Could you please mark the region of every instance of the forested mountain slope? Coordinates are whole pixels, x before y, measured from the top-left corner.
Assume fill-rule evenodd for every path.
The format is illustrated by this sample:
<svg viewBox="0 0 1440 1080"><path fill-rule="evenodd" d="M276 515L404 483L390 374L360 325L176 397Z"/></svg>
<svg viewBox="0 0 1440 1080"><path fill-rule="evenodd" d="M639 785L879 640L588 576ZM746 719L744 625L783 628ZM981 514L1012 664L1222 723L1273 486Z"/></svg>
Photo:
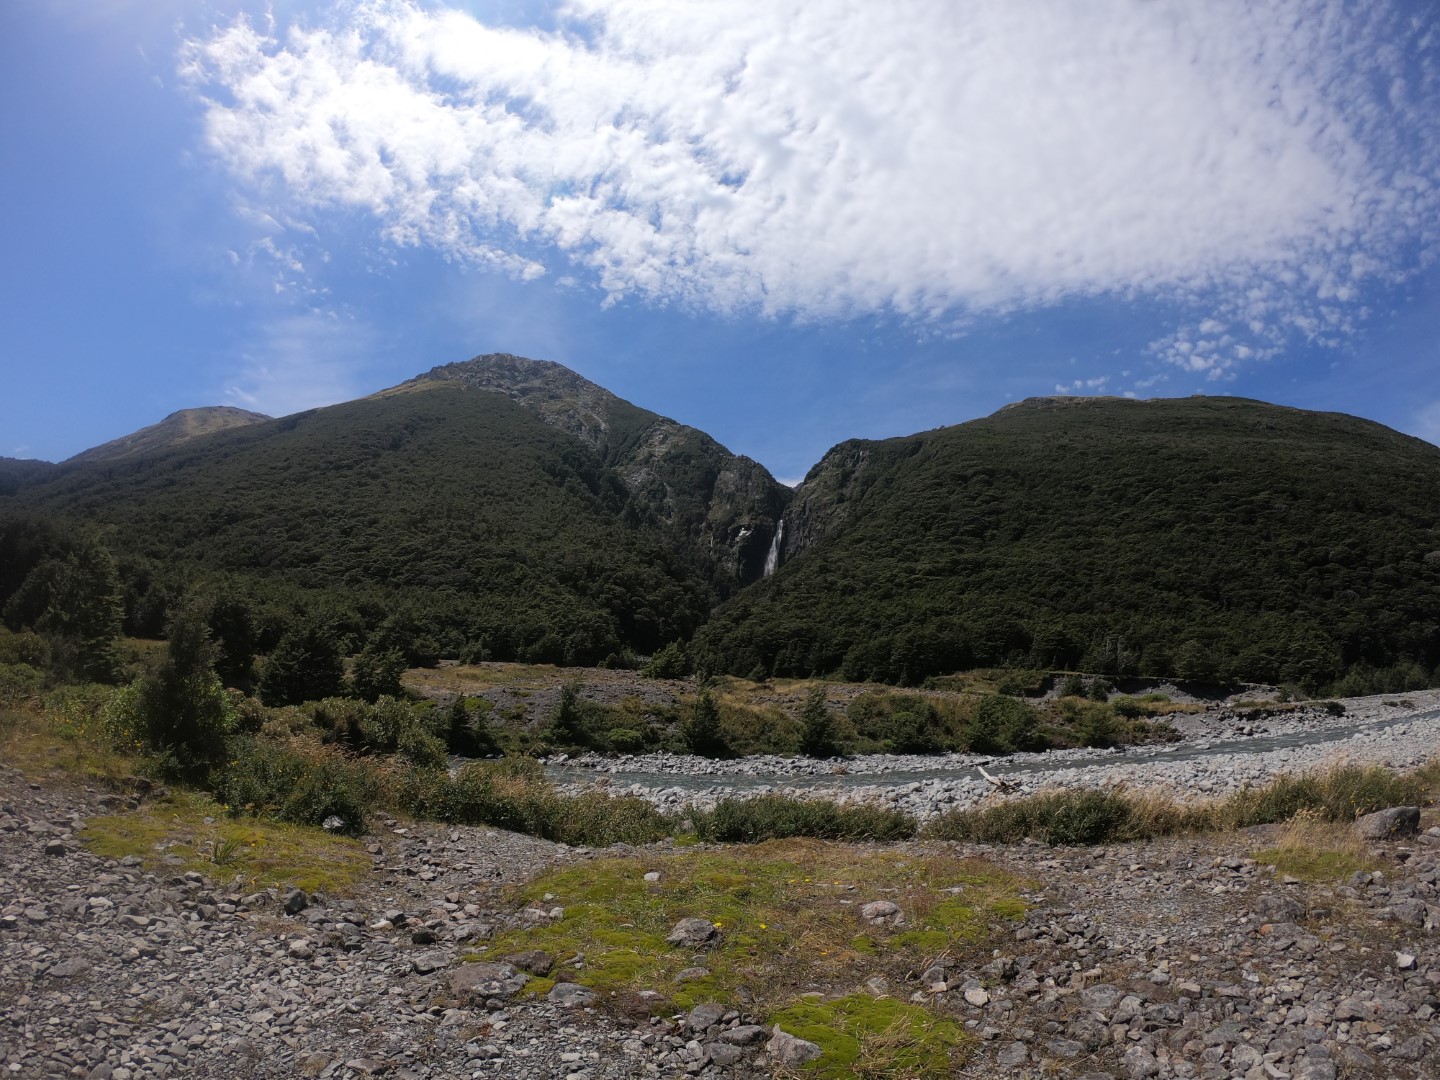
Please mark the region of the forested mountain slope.
<svg viewBox="0 0 1440 1080"><path fill-rule="evenodd" d="M973 422L894 440L841 443L810 471L787 512L782 570L721 609L702 633L697 651L719 670L789 674L842 671L850 678L908 682L968 666L1010 663L1190 677L1228 676L1323 685L1357 669L1407 667L1410 681L1432 676L1440 651L1440 448L1351 416L1300 411L1243 399L1198 397L1186 399L1033 399Z"/></svg>
<svg viewBox="0 0 1440 1080"><path fill-rule="evenodd" d="M450 366L450 375L488 372L493 385L432 374L371 398L214 434L117 460L63 464L7 501L9 515L95 526L118 561L132 631L157 632L169 598L197 582L220 578L280 622L296 613L316 614L356 642L388 620L407 649L417 638L445 653L592 664L626 648L645 652L693 632L716 600L760 572L773 523L788 493L755 463L734 457L707 436L625 403L560 367L504 356ZM596 440L551 421L568 403L578 409L600 400L605 436ZM21 587L13 567L0 583L0 604Z"/></svg>

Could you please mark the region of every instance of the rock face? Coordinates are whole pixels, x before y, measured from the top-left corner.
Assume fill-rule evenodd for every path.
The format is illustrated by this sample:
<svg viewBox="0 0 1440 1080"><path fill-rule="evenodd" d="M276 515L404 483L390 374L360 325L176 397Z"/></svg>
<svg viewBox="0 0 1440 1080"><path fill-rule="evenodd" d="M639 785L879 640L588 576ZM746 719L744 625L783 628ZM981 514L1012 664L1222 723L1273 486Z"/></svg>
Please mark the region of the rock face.
<svg viewBox="0 0 1440 1080"><path fill-rule="evenodd" d="M652 516L668 524L695 554L716 566L721 595L761 577L770 543L791 496L789 490L777 483L764 467L749 458L733 454L704 432L635 406L559 364L491 353L468 361L441 366L387 393L402 392L436 382L457 382L474 390L502 394L535 413L546 423L569 433L601 457L628 489L635 512Z"/></svg>
<svg viewBox="0 0 1440 1080"><path fill-rule="evenodd" d="M1355 825L1356 832L1364 839L1379 840L1415 835L1419 832L1420 818L1420 811L1418 807L1394 807L1357 818Z"/></svg>

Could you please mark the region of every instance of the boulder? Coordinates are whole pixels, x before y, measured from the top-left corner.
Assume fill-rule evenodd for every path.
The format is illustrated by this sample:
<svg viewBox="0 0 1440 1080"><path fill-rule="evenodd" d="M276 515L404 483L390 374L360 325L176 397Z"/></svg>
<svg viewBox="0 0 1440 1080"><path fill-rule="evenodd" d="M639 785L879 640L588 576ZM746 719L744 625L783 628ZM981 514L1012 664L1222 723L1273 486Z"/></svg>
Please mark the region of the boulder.
<svg viewBox="0 0 1440 1080"><path fill-rule="evenodd" d="M594 990L579 984L562 982L555 985L547 996L547 1000L564 1008L584 1007L592 1004L595 998Z"/></svg>
<svg viewBox="0 0 1440 1080"><path fill-rule="evenodd" d="M788 1066L803 1065L820 1057L824 1051L816 1044L788 1034L777 1025L773 1029L772 1035L766 1045L766 1050L777 1063Z"/></svg>
<svg viewBox="0 0 1440 1080"><path fill-rule="evenodd" d="M1419 807L1405 806L1390 808L1360 817L1355 822L1355 829L1362 838L1370 840L1381 840L1415 835L1419 832L1420 812Z"/></svg>
<svg viewBox="0 0 1440 1080"><path fill-rule="evenodd" d="M877 900L864 903L859 910L859 916L862 921L874 925L885 925L898 926L903 924L905 918L898 905L890 901Z"/></svg>
<svg viewBox="0 0 1440 1080"><path fill-rule="evenodd" d="M512 964L500 962L481 962L462 965L450 975L450 990L455 997L464 1000L514 996L529 980L529 976L517 970Z"/></svg>
<svg viewBox="0 0 1440 1080"><path fill-rule="evenodd" d="M679 920L665 940L670 944L685 947L701 947L714 944L719 938L719 931L710 921L696 916Z"/></svg>

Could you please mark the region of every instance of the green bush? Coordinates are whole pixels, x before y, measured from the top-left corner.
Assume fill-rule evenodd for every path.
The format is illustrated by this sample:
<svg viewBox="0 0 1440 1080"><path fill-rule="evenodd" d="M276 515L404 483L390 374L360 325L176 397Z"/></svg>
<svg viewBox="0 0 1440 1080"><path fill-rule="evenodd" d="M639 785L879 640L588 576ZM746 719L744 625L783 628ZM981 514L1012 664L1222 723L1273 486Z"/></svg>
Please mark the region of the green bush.
<svg viewBox="0 0 1440 1080"><path fill-rule="evenodd" d="M1078 697L1085 696L1086 688L1084 678L1078 674L1068 674L1061 683L1059 693L1061 697Z"/></svg>
<svg viewBox="0 0 1440 1080"><path fill-rule="evenodd" d="M658 679L680 679L691 673L692 665L683 644L679 642L671 642L655 653L642 669L642 676Z"/></svg>
<svg viewBox="0 0 1440 1080"><path fill-rule="evenodd" d="M691 711L682 726L682 736L690 753L711 758L729 757L731 753L722 729L719 710L712 695L707 691L702 691L697 697Z"/></svg>
<svg viewBox="0 0 1440 1080"><path fill-rule="evenodd" d="M346 831L358 833L364 830L367 810L374 802L379 788L374 770L334 749L304 747L265 738L242 736L232 739L229 761L212 775L216 797L236 814L249 813L307 825L319 825L334 814L346 822Z"/></svg>
<svg viewBox="0 0 1440 1080"><path fill-rule="evenodd" d="M824 688L816 687L810 691L801 715L801 732L798 751L805 756L822 759L840 756L841 752L836 735L834 719L827 706Z"/></svg>
<svg viewBox="0 0 1440 1080"><path fill-rule="evenodd" d="M686 816L699 837L706 841L753 843L771 839L802 837L832 840L883 841L903 840L914 836L918 828L915 819L901 812L868 805L842 806L830 800L805 800L776 795L764 795L753 798L726 798L709 811L691 808Z"/></svg>
<svg viewBox="0 0 1440 1080"><path fill-rule="evenodd" d="M1008 753L1020 750L1042 750L1047 742L1039 730L1039 716L1033 708L1022 700L1000 694L991 694L980 701L965 734L967 748L976 753Z"/></svg>

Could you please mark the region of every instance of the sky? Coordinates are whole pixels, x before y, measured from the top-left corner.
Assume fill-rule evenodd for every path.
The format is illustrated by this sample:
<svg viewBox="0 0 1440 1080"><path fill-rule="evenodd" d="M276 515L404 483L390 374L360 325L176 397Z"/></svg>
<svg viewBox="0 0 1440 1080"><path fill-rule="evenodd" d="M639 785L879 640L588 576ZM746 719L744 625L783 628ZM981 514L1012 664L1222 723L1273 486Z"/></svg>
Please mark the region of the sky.
<svg viewBox="0 0 1440 1080"><path fill-rule="evenodd" d="M1440 443L1440 10L1428 3L1312 0L889 0L475 0L29 0L0 7L0 455L59 460L193 406L226 404L277 415L366 395L439 365L495 351L559 361L635 403L701 428L793 484L838 440L907 434L986 415L1015 399L1050 394L1241 395L1304 408L1346 411Z"/></svg>

